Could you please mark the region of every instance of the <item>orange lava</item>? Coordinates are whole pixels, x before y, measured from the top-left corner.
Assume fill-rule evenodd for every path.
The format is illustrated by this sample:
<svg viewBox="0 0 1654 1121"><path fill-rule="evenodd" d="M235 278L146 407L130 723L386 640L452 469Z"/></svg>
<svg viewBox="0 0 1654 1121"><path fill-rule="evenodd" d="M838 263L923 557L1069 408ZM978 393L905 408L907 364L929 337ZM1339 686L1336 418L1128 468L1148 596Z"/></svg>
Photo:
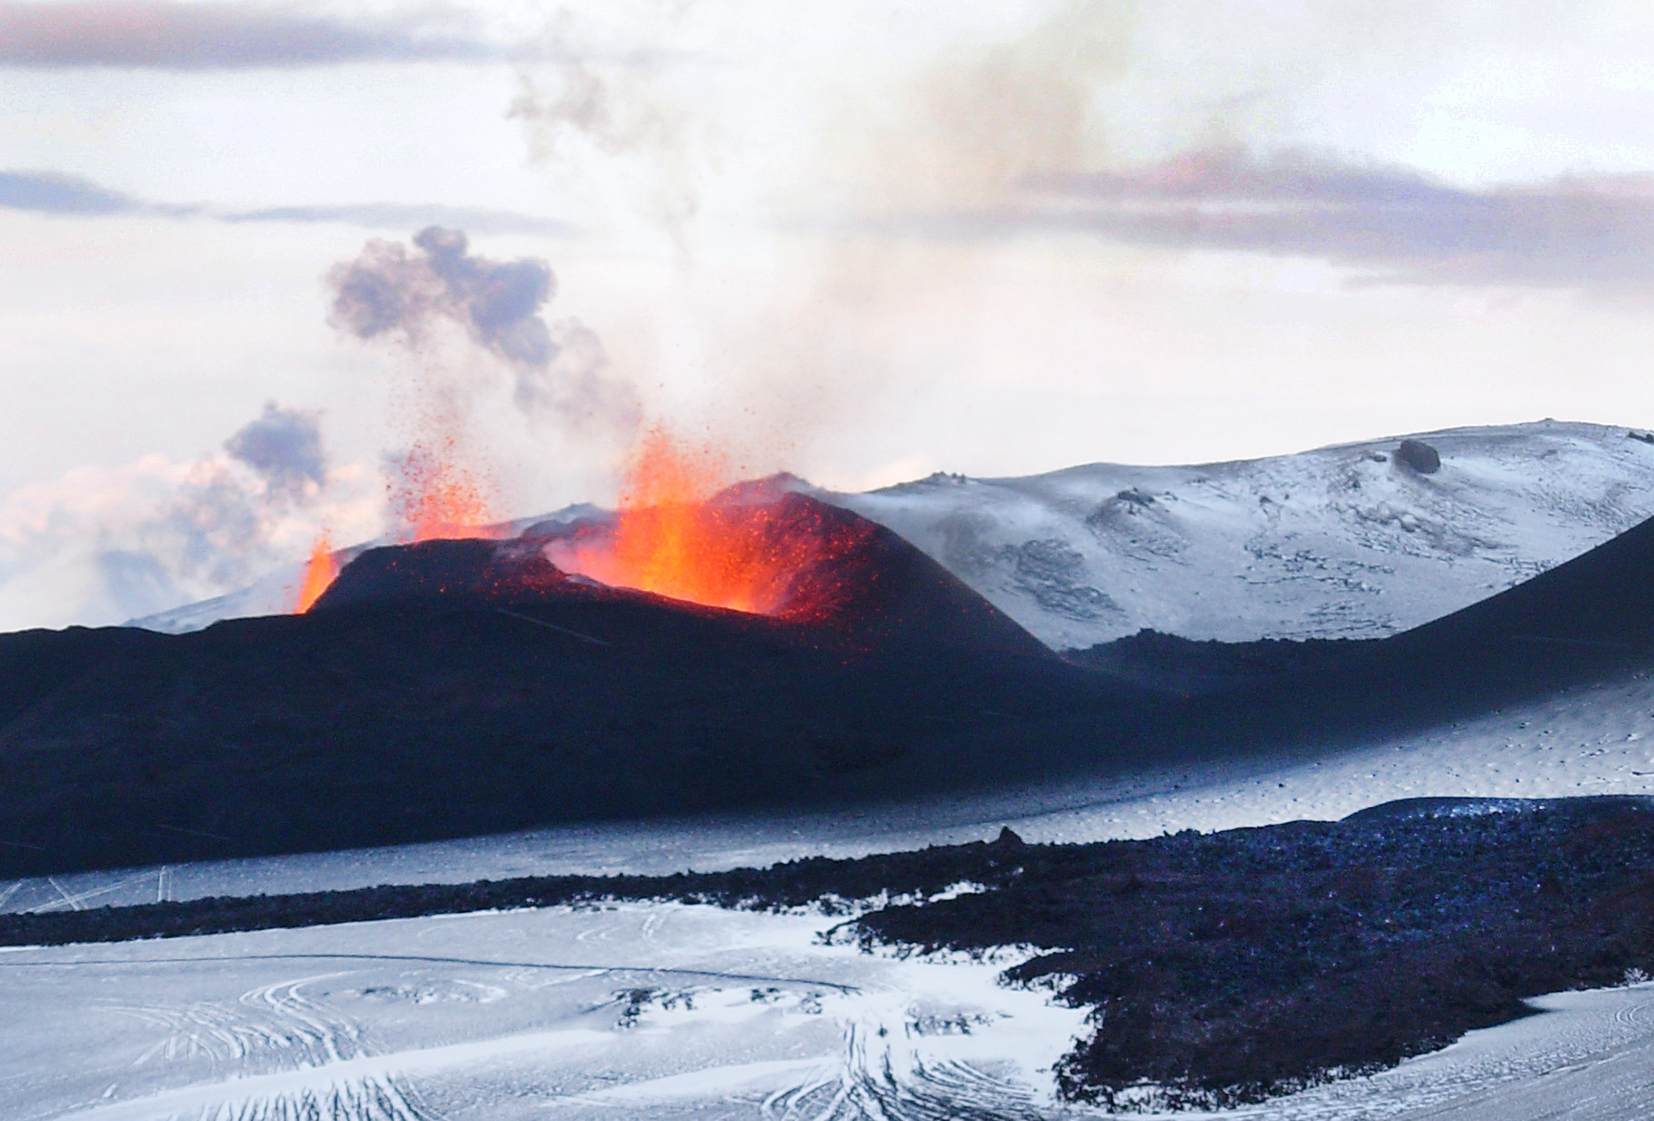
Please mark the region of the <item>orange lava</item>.
<svg viewBox="0 0 1654 1121"><path fill-rule="evenodd" d="M711 501L728 480L728 459L713 448L680 442L658 425L646 433L633 457L612 533L602 540L585 542L552 558L555 564L614 586L629 587L699 604L761 614L795 616L810 614L809 606L798 602L799 577L819 559L826 544L820 535L780 524L776 505L746 505Z"/></svg>
<svg viewBox="0 0 1654 1121"><path fill-rule="evenodd" d="M325 529L315 541L307 564L303 581L295 602L294 612L299 614L306 613L332 582L337 574L337 567L332 555L329 534Z"/></svg>
<svg viewBox="0 0 1654 1121"><path fill-rule="evenodd" d="M392 498L404 527L404 538L414 541L482 536L482 526L492 520L487 491L476 476L458 463L454 448L448 445L434 451L421 443L398 462Z"/></svg>

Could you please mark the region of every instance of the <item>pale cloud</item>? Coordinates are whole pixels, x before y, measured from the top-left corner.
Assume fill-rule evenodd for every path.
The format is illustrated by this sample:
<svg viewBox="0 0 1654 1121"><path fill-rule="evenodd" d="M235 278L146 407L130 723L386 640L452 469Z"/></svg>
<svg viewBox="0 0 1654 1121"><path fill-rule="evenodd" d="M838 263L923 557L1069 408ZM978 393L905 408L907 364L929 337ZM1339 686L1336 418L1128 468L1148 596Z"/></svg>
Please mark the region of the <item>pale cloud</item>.
<svg viewBox="0 0 1654 1121"><path fill-rule="evenodd" d="M1091 236L1156 250L1233 252L1320 259L1348 269L1366 283L1527 286L1615 290L1644 288L1654 283L1654 176L1576 177L1482 189L1454 187L1407 168L1368 164L1294 151L1258 156L1236 147L1197 150L1136 171L1048 173L1026 181L1016 200L990 208L929 211L851 222L889 235L969 241L1034 234Z"/></svg>
<svg viewBox="0 0 1654 1121"><path fill-rule="evenodd" d="M484 233L516 233L557 237L577 237L579 230L567 222L508 211L427 204L371 203L367 204L274 206L251 210L228 210L200 204L172 204L149 201L102 186L85 178L52 171L0 171L0 208L36 213L80 217L109 217L132 216L211 219L229 223L333 223L371 229L403 230L436 224L461 226Z"/></svg>
<svg viewBox="0 0 1654 1121"><path fill-rule="evenodd" d="M81 466L56 478L19 487L0 499L0 629L70 624L107 625L240 589L272 568L301 559L323 528L341 538L360 539L376 535L383 520L383 487L378 475L358 464L326 464L314 415L273 405L229 439L224 451L181 462L156 453L116 467Z"/></svg>
<svg viewBox="0 0 1654 1121"><path fill-rule="evenodd" d="M405 230L435 225L459 227L481 234L526 234L561 238L579 236L580 230L571 223L503 210L432 205L375 204L285 206L219 214L220 220L228 222L288 222L315 223L330 222L370 229Z"/></svg>
<svg viewBox="0 0 1654 1121"><path fill-rule="evenodd" d="M361 61L421 61L439 59L491 59L501 57L500 49L446 26L453 20L435 21L429 8L405 17L351 18L306 13L287 5L243 3L184 3L171 0L76 0L51 4L12 0L0 4L0 66L40 69L110 67L190 71L309 66Z"/></svg>

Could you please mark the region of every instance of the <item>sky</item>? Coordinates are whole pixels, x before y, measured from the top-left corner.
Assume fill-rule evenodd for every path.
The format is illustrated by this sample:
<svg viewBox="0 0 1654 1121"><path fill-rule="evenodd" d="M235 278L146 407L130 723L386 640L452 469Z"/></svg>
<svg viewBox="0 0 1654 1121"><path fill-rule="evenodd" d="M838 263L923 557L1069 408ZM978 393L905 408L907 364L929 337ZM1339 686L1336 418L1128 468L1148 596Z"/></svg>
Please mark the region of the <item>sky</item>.
<svg viewBox="0 0 1654 1121"><path fill-rule="evenodd" d="M301 561L323 530L336 545L397 532L397 473L412 451L452 459L501 519L614 498L627 451L650 424L714 444L742 474L789 470L826 486L861 490L933 472L1012 476L1094 461L1173 463L1252 457L1389 434L1554 417L1646 428L1654 424L1648 348L1654 281L1654 11L1638 3L1123 0L610 0L566 3L247 3L234 0L0 0L0 378L0 628L112 622L224 592Z"/></svg>

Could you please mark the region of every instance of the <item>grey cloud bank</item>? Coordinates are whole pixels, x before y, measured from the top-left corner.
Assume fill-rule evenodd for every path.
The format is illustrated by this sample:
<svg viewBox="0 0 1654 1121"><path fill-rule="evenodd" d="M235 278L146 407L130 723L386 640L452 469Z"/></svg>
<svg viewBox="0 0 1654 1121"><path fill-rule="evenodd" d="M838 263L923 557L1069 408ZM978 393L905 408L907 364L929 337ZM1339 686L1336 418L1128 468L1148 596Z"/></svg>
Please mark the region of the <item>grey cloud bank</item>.
<svg viewBox="0 0 1654 1121"><path fill-rule="evenodd" d="M85 179L47 171L0 172L0 208L59 214L99 215L128 214L145 209L144 204L130 197L101 187Z"/></svg>
<svg viewBox="0 0 1654 1121"><path fill-rule="evenodd" d="M517 233L570 238L580 232L576 226L558 220L505 211L426 204L365 203L361 204L280 206L247 211L220 211L204 205L155 203L110 189L84 178L45 170L0 171L0 208L44 214L87 217L136 216L183 218L206 218L229 223L335 223L371 229L403 229L435 224L462 226L484 233Z"/></svg>
<svg viewBox="0 0 1654 1121"><path fill-rule="evenodd" d="M194 71L268 67L310 66L359 61L404 61L500 58L499 48L431 26L429 17L346 19L297 12L281 5L237 3L181 3L170 0L85 0L48 4L12 1L0 3L0 66L39 68L116 67Z"/></svg>

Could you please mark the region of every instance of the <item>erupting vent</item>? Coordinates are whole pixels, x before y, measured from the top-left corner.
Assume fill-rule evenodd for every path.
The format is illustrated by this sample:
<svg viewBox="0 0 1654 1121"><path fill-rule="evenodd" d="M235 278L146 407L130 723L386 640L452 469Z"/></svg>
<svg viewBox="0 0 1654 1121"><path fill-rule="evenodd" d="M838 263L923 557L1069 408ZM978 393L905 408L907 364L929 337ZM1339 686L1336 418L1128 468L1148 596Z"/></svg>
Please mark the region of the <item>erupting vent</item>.
<svg viewBox="0 0 1654 1121"><path fill-rule="evenodd" d="M823 517L819 509L784 501L749 503L718 489L725 480L725 462L714 452L688 448L657 428L642 440L613 527L552 544L548 555L558 567L613 586L632 588L703 605L797 619L815 619L830 613L840 594L833 566L861 546L867 527Z"/></svg>

